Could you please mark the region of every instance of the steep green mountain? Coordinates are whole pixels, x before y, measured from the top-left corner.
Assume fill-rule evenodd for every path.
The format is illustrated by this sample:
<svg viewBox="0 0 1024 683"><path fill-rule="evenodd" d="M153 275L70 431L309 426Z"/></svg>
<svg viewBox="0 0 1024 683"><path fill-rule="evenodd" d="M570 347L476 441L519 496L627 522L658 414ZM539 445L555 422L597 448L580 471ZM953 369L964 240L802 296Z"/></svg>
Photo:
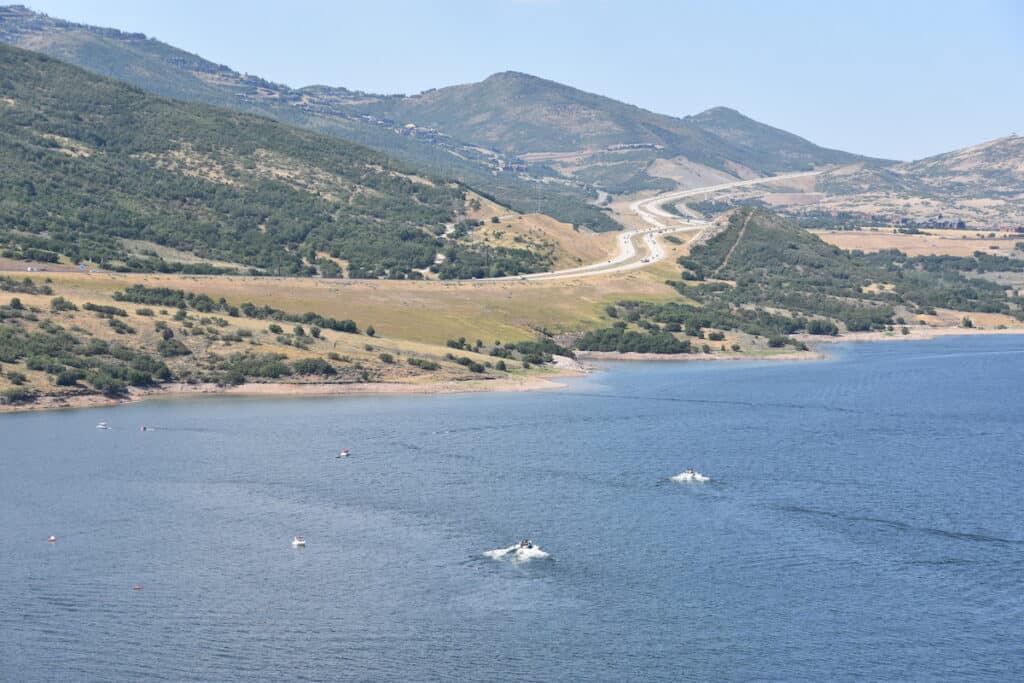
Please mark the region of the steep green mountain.
<svg viewBox="0 0 1024 683"><path fill-rule="evenodd" d="M222 105L353 140L444 178L457 178L519 210L541 210L560 219L600 229L617 227L606 214L587 204L602 190L618 194L647 189L672 189L679 185L857 161L872 162L862 157L820 148L798 137L719 109L683 119L662 115L547 80L514 72L496 74L481 82L436 89L412 96L383 96L324 86L293 88L229 69L145 36L70 23L14 6L0 9L0 40L47 54L164 96Z"/></svg>
<svg viewBox="0 0 1024 683"><path fill-rule="evenodd" d="M373 118L361 111L362 102L376 102L380 97L336 87L317 86L295 89L230 69L141 34L66 22L17 5L0 8L0 42L39 52L76 65L94 73L124 81L148 92L180 100L206 103L270 117L286 123L356 142L401 160L412 167L445 179L462 181L521 212L540 210L561 220L607 231L620 227L604 213L586 203L597 194L584 183L561 180L537 182L554 172L542 167L527 177L524 166L494 151L481 150L476 144L462 142L436 131L407 129L402 122Z"/></svg>
<svg viewBox="0 0 1024 683"><path fill-rule="evenodd" d="M340 264L356 277L420 277L419 269L434 268L443 276L462 276L462 264L475 269L480 262L503 273L546 267L525 249L492 251L444 236L450 226L463 219L464 187L411 174L376 152L345 141L285 126L267 119L203 105L166 100L38 54L0 44L0 242L4 255L38 260L85 259L113 268L140 270L210 270L209 266L188 265L180 255L161 258L149 245L159 245L207 259L246 266L270 274L316 274L338 276Z"/></svg>

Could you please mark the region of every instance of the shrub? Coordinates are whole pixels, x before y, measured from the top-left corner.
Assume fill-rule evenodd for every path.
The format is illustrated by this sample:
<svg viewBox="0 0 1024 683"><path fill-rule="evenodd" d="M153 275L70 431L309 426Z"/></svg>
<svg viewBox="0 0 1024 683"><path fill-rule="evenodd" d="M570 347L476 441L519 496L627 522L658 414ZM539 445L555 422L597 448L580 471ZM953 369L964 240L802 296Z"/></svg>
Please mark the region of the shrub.
<svg viewBox="0 0 1024 683"><path fill-rule="evenodd" d="M18 385L22 385L27 379L26 375L18 371L10 371L7 373L7 377L11 384Z"/></svg>
<svg viewBox="0 0 1024 683"><path fill-rule="evenodd" d="M34 401L36 397L36 393L29 389L21 387L14 387L3 391L0 395L3 399L4 403L11 405L27 403Z"/></svg>
<svg viewBox="0 0 1024 683"><path fill-rule="evenodd" d="M283 330L281 326L275 323L271 323L267 328L270 333L275 334L282 334Z"/></svg>
<svg viewBox="0 0 1024 683"><path fill-rule="evenodd" d="M389 353L384 352L379 354L379 358L382 362L390 364L394 362L394 357Z"/></svg>
<svg viewBox="0 0 1024 683"><path fill-rule="evenodd" d="M73 303L60 296L51 300L51 311L55 312L70 311L77 311L78 307Z"/></svg>
<svg viewBox="0 0 1024 683"><path fill-rule="evenodd" d="M191 351L179 340L171 338L161 340L157 347L158 353L164 357L169 357L190 355Z"/></svg>
<svg viewBox="0 0 1024 683"><path fill-rule="evenodd" d="M333 366L329 363L320 358L307 358L297 360L292 363L292 369L295 374L302 375L315 375L328 376L335 375L337 372Z"/></svg>

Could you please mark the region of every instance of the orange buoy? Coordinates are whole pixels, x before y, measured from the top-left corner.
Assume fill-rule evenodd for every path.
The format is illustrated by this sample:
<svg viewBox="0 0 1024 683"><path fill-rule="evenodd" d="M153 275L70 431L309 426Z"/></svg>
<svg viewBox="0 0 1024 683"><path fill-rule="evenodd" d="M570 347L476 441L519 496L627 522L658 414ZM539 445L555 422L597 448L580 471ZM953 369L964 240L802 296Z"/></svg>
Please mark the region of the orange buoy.
<svg viewBox="0 0 1024 683"><path fill-rule="evenodd" d="M57 541L57 537L53 535L52 535L48 537L47 541L51 543L53 543Z"/></svg>

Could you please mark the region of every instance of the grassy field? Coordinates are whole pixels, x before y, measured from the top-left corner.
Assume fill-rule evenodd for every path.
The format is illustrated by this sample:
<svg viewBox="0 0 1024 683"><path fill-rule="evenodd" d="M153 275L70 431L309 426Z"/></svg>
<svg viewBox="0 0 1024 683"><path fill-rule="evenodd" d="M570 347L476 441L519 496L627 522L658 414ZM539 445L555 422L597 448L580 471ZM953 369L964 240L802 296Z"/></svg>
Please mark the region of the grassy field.
<svg viewBox="0 0 1024 683"><path fill-rule="evenodd" d="M897 249L911 256L936 255L971 256L976 250L1004 256L1022 255L1014 248L1017 243L1024 241L1023 235L1007 232L992 233L969 230L948 230L930 229L918 234L901 234L890 228L873 228L860 230L815 230L811 231L825 241L846 250L858 249L868 253L888 249Z"/></svg>
<svg viewBox="0 0 1024 683"><path fill-rule="evenodd" d="M665 272L659 268L601 277L537 282L526 281L476 282L342 280L131 274L45 273L54 280L54 288L68 299L106 303L113 292L134 284L172 288L224 298L235 304L250 301L258 306L267 305L293 313L313 311L326 316L354 319L361 328L372 324L380 336L411 342L439 345L452 338L516 341L535 339L541 327L555 333L578 331L602 326L602 312L604 305L622 299L667 301L679 298L675 291L663 284ZM36 274L35 280L43 280L43 274Z"/></svg>

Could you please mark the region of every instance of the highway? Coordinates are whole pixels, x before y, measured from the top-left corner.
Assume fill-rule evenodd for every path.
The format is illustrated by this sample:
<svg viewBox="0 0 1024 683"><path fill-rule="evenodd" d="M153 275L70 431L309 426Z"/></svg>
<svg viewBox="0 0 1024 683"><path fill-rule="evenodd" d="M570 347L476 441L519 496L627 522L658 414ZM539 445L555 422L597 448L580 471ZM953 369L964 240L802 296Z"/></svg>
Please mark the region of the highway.
<svg viewBox="0 0 1024 683"><path fill-rule="evenodd" d="M668 255L657 236L675 233L699 232L711 225L706 221L673 215L661 207L665 204L693 196L820 174L824 171L810 171L744 180L692 189L673 191L634 201L629 206L629 210L650 227L624 231L619 235L617 253L608 260L562 270L488 279L493 281L512 280L543 281L587 277L623 272L646 267L663 259Z"/></svg>

